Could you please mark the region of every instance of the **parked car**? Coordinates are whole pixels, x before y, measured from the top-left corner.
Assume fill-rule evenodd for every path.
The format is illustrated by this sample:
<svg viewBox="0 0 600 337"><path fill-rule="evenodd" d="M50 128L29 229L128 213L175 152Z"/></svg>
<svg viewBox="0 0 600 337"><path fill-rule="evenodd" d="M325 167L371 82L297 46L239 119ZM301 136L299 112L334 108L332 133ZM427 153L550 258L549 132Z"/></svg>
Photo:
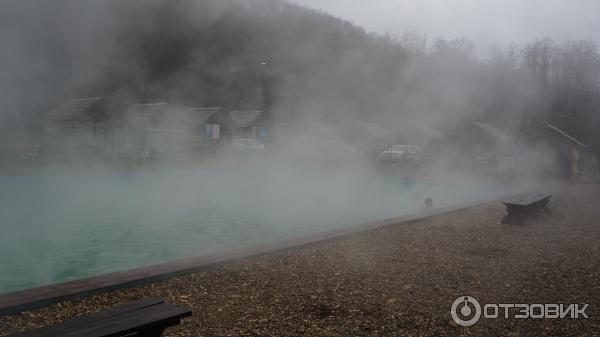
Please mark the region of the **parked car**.
<svg viewBox="0 0 600 337"><path fill-rule="evenodd" d="M265 149L265 145L258 141L254 139L235 139L232 143L232 147L234 150L241 151L264 151Z"/></svg>
<svg viewBox="0 0 600 337"><path fill-rule="evenodd" d="M389 163L419 163L424 160L424 155L422 149L416 146L410 145L397 145L385 150L381 153L379 157L382 162Z"/></svg>

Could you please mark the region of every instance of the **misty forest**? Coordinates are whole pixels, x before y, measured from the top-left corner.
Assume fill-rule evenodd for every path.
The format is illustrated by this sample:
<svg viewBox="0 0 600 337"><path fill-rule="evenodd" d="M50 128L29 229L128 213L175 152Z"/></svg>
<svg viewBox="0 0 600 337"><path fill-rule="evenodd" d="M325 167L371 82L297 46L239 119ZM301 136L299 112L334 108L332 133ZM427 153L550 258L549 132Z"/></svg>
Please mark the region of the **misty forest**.
<svg viewBox="0 0 600 337"><path fill-rule="evenodd" d="M374 123L388 127L396 139L409 120L425 123L439 130L464 150L480 143L472 122L488 123L509 134L521 135L519 141L535 144L548 141L547 123L554 125L588 146L596 156L600 151L600 136L596 131L600 125L600 55L596 45L588 40L561 42L542 37L523 46L494 47L489 56L478 57L471 42L462 38L444 40L408 32L399 37L366 33L364 29L330 15L276 0L210 0L134 1L55 1L46 3L16 2L14 6L3 4L0 23L3 48L0 59L3 69L1 88L3 158L7 157L11 145L43 146L44 122L51 111L72 98L102 97L105 113L94 115L94 121L102 125L118 119L134 104L164 102L187 107L219 107L223 110L264 110L271 121L347 124L358 122ZM24 11L31 13L25 17L18 15Z"/></svg>
<svg viewBox="0 0 600 337"><path fill-rule="evenodd" d="M593 1L541 0L506 1L484 0L231 0L0 0L0 336L333 336L597 336L599 331L600 227L600 52L596 33L575 25L569 19L539 37L522 8L533 8L536 1L549 8L535 16L547 28L558 17L600 6ZM391 25L392 34L369 25L387 13L393 20L411 17L419 24ZM495 18L456 15L456 11L487 13L499 3L507 8ZM490 35L469 33L469 23L485 26ZM354 16L337 6L347 6L363 15ZM443 35L449 31L465 31L464 37ZM493 38L508 35L512 38L500 43Z"/></svg>

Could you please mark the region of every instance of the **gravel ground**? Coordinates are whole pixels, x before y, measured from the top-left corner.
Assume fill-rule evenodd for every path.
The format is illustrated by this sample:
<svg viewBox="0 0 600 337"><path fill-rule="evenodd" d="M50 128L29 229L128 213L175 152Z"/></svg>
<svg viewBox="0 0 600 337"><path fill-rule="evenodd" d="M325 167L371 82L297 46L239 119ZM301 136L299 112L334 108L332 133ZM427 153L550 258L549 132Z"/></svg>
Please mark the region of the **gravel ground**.
<svg viewBox="0 0 600 337"><path fill-rule="evenodd" d="M230 263L212 270L153 284L112 292L0 319L0 335L47 325L145 297L157 297L192 309L195 314L181 325L166 331L165 336L527 336L600 336L600 186L596 185L563 186L551 203L552 215L535 220L523 226L498 225L505 213L502 205L492 204L411 223L368 232L308 247ZM449 312L454 299L463 295L473 296L483 303L589 303L588 320L549 320L483 319L473 327L463 328L453 322Z"/></svg>

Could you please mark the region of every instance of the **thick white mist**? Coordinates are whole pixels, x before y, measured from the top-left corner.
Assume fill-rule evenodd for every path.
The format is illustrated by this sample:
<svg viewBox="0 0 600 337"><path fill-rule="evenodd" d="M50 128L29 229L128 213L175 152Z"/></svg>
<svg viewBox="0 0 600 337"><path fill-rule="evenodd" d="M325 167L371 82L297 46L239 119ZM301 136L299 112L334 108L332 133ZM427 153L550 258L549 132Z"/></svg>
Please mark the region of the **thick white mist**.
<svg viewBox="0 0 600 337"><path fill-rule="evenodd" d="M0 274L4 275L0 284L0 293L78 278L264 243L423 211L425 197L432 197L436 206L449 206L509 192L492 182L463 175L441 175L434 173L425 178L406 179L395 172L386 172L364 164L318 164L308 161L294 161L284 156L243 156L235 155L186 167L171 166L128 172L120 172L107 169L58 169L20 177L0 177L2 227L12 234L0 238Z"/></svg>

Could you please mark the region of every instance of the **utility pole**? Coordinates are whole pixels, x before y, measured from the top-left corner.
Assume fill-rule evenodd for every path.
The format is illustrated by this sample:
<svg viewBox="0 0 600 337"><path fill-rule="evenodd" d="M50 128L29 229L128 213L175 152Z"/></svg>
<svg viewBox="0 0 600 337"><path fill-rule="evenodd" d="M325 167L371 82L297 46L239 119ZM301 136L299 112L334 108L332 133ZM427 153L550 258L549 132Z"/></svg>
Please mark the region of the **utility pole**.
<svg viewBox="0 0 600 337"><path fill-rule="evenodd" d="M264 61L260 63L259 74L259 85L260 97L259 110L263 111L264 113L266 101L265 98L265 89L264 76L265 70L268 64Z"/></svg>

